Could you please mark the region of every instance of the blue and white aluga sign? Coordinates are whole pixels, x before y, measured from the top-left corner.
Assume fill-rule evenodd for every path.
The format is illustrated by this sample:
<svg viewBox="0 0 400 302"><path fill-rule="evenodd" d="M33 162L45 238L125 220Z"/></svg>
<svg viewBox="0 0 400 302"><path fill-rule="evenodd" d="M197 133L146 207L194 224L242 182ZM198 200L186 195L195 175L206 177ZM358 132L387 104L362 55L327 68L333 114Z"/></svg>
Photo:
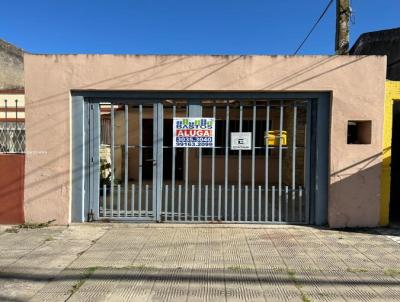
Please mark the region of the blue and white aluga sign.
<svg viewBox="0 0 400 302"><path fill-rule="evenodd" d="M190 148L213 148L215 145L215 118L191 117L187 117L183 118L173 118L173 147Z"/></svg>

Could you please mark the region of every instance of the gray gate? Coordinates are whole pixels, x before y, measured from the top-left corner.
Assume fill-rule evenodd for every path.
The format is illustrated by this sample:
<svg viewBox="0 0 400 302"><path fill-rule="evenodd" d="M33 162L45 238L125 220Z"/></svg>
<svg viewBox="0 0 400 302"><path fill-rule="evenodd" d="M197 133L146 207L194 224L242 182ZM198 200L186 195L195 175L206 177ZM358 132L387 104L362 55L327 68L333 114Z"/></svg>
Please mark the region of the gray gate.
<svg viewBox="0 0 400 302"><path fill-rule="evenodd" d="M311 102L307 100L288 100L236 99L228 100L212 99L192 100L173 99L147 102L134 101L99 103L94 104L92 116L100 122L91 124L100 129L99 140L94 139L94 150L98 147L98 171L100 182L94 216L100 219L149 220L177 222L309 223L310 201L310 186ZM177 117L211 117L215 119L215 148L185 148L173 147L173 119ZM251 150L231 150L230 137L232 132L251 132Z"/></svg>

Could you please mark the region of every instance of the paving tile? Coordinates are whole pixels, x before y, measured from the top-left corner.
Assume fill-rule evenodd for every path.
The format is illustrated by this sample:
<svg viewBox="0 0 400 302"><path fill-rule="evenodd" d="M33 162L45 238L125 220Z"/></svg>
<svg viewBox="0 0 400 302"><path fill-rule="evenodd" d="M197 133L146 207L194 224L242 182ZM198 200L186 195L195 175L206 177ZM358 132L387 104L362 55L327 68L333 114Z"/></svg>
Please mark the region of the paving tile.
<svg viewBox="0 0 400 302"><path fill-rule="evenodd" d="M349 301L400 301L400 245L398 240L400 233L389 229L338 231L320 228L284 226L135 224L78 224L68 228L59 227L22 231L16 234L8 233L1 234L0 249L0 300L11 299L19 301L221 301Z"/></svg>

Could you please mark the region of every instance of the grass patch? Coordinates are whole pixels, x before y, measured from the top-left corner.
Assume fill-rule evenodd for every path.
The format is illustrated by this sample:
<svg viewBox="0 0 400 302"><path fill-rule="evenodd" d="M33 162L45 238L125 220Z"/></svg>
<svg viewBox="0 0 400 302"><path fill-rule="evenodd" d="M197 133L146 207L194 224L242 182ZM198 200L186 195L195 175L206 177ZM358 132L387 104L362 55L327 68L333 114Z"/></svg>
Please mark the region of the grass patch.
<svg viewBox="0 0 400 302"><path fill-rule="evenodd" d="M347 268L346 271L354 273L361 273L368 272L368 270L363 268Z"/></svg>
<svg viewBox="0 0 400 302"><path fill-rule="evenodd" d="M311 302L310 298L308 298L302 291L301 295L302 301L305 302Z"/></svg>
<svg viewBox="0 0 400 302"><path fill-rule="evenodd" d="M287 273L289 277L292 281L296 281L296 275L294 271L288 269L287 272Z"/></svg>
<svg viewBox="0 0 400 302"><path fill-rule="evenodd" d="M50 236L46 238L45 241L46 242L52 241L56 239L55 238L51 236Z"/></svg>
<svg viewBox="0 0 400 302"><path fill-rule="evenodd" d="M311 302L310 298L307 295L302 289L302 286L296 277L296 273L293 270L287 269L287 271L286 271L290 280L294 283L295 287L299 290L301 297L302 301L305 302Z"/></svg>
<svg viewBox="0 0 400 302"><path fill-rule="evenodd" d="M400 276L400 270L392 269L388 269L384 271L384 274L387 276L396 277Z"/></svg>
<svg viewBox="0 0 400 302"><path fill-rule="evenodd" d="M56 220L50 220L50 221L39 223L26 223L15 226L12 227L5 230L5 232L10 233L17 233L22 229L37 229L49 227L51 223L52 223Z"/></svg>
<svg viewBox="0 0 400 302"><path fill-rule="evenodd" d="M153 267L147 266L144 264L133 264L126 267L122 267L124 268L135 269L150 269Z"/></svg>
<svg viewBox="0 0 400 302"><path fill-rule="evenodd" d="M242 269L241 266L237 265L232 265L234 266L228 266L227 269L230 270L237 271Z"/></svg>
<svg viewBox="0 0 400 302"><path fill-rule="evenodd" d="M97 267L91 267L87 269L86 270L82 275L80 279L73 285L70 291L70 295L67 300L75 293L79 290L79 289L91 276L97 269Z"/></svg>
<svg viewBox="0 0 400 302"><path fill-rule="evenodd" d="M228 266L227 269L230 270L236 271L241 270L252 270L255 268L248 266L232 265L233 266Z"/></svg>
<svg viewBox="0 0 400 302"><path fill-rule="evenodd" d="M55 221L55 220L56 219L41 223L26 223L18 225L17 227L21 229L38 229L42 228L49 227L49 225Z"/></svg>
<svg viewBox="0 0 400 302"><path fill-rule="evenodd" d="M8 233L18 233L19 231L19 229L14 227L9 228L5 229L5 232Z"/></svg>

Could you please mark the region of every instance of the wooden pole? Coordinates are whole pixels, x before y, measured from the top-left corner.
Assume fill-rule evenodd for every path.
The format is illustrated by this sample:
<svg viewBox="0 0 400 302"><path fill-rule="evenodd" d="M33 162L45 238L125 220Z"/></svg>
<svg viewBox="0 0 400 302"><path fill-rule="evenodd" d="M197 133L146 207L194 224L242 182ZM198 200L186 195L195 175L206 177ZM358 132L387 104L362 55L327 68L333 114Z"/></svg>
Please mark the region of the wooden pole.
<svg viewBox="0 0 400 302"><path fill-rule="evenodd" d="M341 55L348 54L349 46L349 22L351 11L349 1L351 0L337 0L336 9L336 29L335 50L336 54Z"/></svg>

